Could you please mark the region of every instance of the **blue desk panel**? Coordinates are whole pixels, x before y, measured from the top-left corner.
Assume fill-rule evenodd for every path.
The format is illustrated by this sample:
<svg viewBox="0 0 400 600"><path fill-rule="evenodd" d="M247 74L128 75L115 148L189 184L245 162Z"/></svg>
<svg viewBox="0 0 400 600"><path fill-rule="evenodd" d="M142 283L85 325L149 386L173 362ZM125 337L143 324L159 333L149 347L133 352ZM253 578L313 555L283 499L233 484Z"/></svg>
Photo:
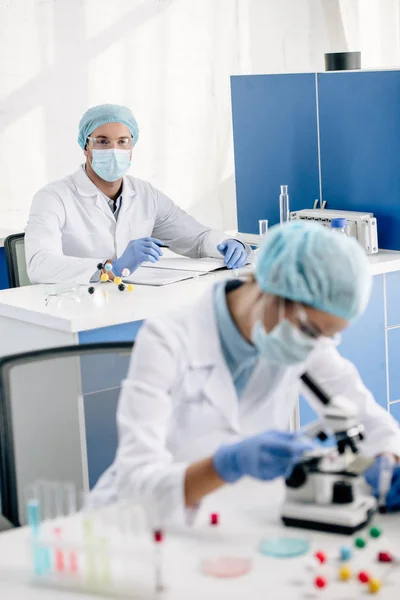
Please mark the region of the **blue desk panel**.
<svg viewBox="0 0 400 600"><path fill-rule="evenodd" d="M84 395L84 408L86 428L86 439L89 481L89 486L91 490L99 478L104 472L113 462L118 444L118 439L116 421L116 414L120 390L119 388L115 388Z"/></svg>
<svg viewBox="0 0 400 600"><path fill-rule="evenodd" d="M113 461L118 442L115 416L120 392L120 386L127 373L130 359L130 354L109 354L102 357L107 363L107 369L102 369L101 361L97 356L81 358L81 381L84 404L88 464L89 484L91 489L100 476ZM80 332L79 339L79 344L106 342L133 342L143 322L142 320L129 323ZM112 374L110 378L110 361L112 361Z"/></svg>
<svg viewBox="0 0 400 600"><path fill-rule="evenodd" d="M0 289L7 289L9 286L8 276L7 271L6 265L5 252L4 247L0 247Z"/></svg>
<svg viewBox="0 0 400 600"><path fill-rule="evenodd" d="M135 339L138 332L144 321L135 321L133 322L90 330L79 332L79 344L107 342L133 342Z"/></svg>
<svg viewBox="0 0 400 600"><path fill-rule="evenodd" d="M319 185L315 74L231 76L232 105L234 140L237 207L239 232L258 233L258 220L266 217L271 225L279 222L279 199L280 185L289 184L290 210L296 210L307 207L312 208L315 199L319 197Z"/></svg>
<svg viewBox="0 0 400 600"><path fill-rule="evenodd" d="M400 250L400 71L361 72L323 73L318 76L321 156L323 200L327 200L327 208L361 211L373 211L378 221L379 248Z"/></svg>
<svg viewBox="0 0 400 600"><path fill-rule="evenodd" d="M341 354L353 362L359 371L362 379L367 388L372 392L377 402L387 410L386 358L385 339L383 275L376 275L373 279L373 287L370 301L366 310L360 319L351 325L342 335L342 341L338 348Z"/></svg>

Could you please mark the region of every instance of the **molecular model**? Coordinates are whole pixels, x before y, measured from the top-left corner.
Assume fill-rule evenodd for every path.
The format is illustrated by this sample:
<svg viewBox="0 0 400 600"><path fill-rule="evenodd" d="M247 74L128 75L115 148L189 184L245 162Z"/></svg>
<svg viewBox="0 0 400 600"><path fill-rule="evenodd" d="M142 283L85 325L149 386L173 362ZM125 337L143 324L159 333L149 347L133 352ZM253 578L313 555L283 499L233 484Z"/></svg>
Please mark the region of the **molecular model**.
<svg viewBox="0 0 400 600"><path fill-rule="evenodd" d="M376 555L375 561L370 567L370 571L365 569L355 572L351 566L351 560L353 557L353 548L350 546L341 546L338 558L340 563L337 572L337 580L343 582L347 582L353 579L364 585L370 594L377 594L380 590L384 583L390 571L387 571L385 578L378 578L371 573L376 570L379 563L390 563L395 567L397 563L397 559L388 551L379 551ZM317 572L314 577L314 584L316 588L324 588L329 584L328 577ZM321 551L314 552L313 560L316 566L324 565L329 562L326 553ZM367 538L359 536L354 539L354 548L358 551L363 551L367 545ZM382 529L376 526L372 526L369 530L370 537L374 540L378 540L382 535ZM335 564L336 558L332 562Z"/></svg>
<svg viewBox="0 0 400 600"><path fill-rule="evenodd" d="M124 284L122 278L118 276L115 276L112 272L112 265L109 263L100 263L96 266L99 271L103 271L100 277L101 282L113 281L113 282L118 288L122 292L126 290L129 292L133 291L134 287L132 284ZM130 271L128 269L124 268L121 273L122 277L127 277L130 275ZM87 289L89 294L94 294L95 290L95 286L91 286ZM110 276L110 273L114 275L113 280Z"/></svg>

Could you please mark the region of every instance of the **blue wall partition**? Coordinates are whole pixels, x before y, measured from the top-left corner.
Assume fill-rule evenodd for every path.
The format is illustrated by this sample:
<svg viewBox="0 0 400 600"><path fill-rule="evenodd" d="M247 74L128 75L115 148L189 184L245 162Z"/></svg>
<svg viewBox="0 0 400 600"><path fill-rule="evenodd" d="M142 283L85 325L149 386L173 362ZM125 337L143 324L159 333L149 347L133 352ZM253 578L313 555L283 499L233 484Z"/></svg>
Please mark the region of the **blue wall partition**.
<svg viewBox="0 0 400 600"><path fill-rule="evenodd" d="M240 231L250 233L258 233L258 220L266 218L273 222L279 222L279 193L281 184L289 184L289 189L295 192L291 197L291 207L297 209L312 205L313 200L319 197L318 154L318 144L316 110L316 79L314 74L297 74L292 76L282 75L260 76L236 76L231 78L233 126L234 131L238 226Z"/></svg>
<svg viewBox="0 0 400 600"><path fill-rule="evenodd" d="M5 253L4 247L0 247L0 290L3 289L7 289L9 286L8 276L7 271Z"/></svg>
<svg viewBox="0 0 400 600"><path fill-rule="evenodd" d="M279 222L278 203L280 184L288 184L292 210L311 208L322 188L322 199L327 201L327 208L373 212L378 220L379 247L400 250L400 71L354 71L313 74L238 76L231 77L238 225L240 231L253 233L258 231L258 218L268 218L271 224Z"/></svg>
<svg viewBox="0 0 400 600"><path fill-rule="evenodd" d="M389 249L400 250L400 71L377 71L373 72L322 73L318 75L322 186L323 199L327 199L329 208L373 212L377 218L378 227L379 247Z"/></svg>

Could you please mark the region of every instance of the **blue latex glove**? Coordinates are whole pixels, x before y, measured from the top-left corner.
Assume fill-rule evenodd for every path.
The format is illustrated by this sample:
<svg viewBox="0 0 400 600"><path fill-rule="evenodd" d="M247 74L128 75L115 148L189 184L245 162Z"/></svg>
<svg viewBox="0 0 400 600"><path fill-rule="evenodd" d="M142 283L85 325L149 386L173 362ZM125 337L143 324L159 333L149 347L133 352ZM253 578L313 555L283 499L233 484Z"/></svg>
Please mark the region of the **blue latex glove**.
<svg viewBox="0 0 400 600"><path fill-rule="evenodd" d="M112 261L112 270L115 275L121 276L122 270L126 267L131 273L134 271L144 262L150 262L154 263L158 261L163 254L159 246L163 244L163 242L153 237L146 237L130 241L122 255L118 258Z"/></svg>
<svg viewBox="0 0 400 600"><path fill-rule="evenodd" d="M279 431L268 431L235 444L223 446L217 450L213 458L213 464L219 476L227 482L232 483L245 475L262 480L271 480L281 476L288 476L296 463L302 456L304 452L314 448L314 444L302 435Z"/></svg>
<svg viewBox="0 0 400 600"><path fill-rule="evenodd" d="M391 485L386 497L386 508L390 510L395 510L400 509L400 467L395 465L393 468L393 472L391 480ZM379 498L379 481L381 468L383 463L388 458L385 456L379 456L371 466L367 470L364 474L365 479L370 486L375 497Z"/></svg>
<svg viewBox="0 0 400 600"><path fill-rule="evenodd" d="M242 267L246 264L248 257L247 252L243 244L237 240L233 239L227 239L217 246L217 250L223 255L225 264L229 269L233 269Z"/></svg>

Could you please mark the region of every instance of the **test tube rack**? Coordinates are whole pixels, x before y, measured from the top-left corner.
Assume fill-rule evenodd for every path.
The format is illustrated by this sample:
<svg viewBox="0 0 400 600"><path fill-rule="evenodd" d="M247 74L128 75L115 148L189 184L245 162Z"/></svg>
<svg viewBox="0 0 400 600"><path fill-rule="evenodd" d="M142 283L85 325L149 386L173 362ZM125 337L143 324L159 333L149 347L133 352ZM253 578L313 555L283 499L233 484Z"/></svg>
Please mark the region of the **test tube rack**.
<svg viewBox="0 0 400 600"><path fill-rule="evenodd" d="M27 502L28 516L30 527L27 547L33 572L31 581L33 585L99 595L107 597L150 600L157 597L163 588L160 581L161 573L160 535L155 536L148 522L148 515L143 507L126 500L95 510L85 508L81 511L67 517L62 515L48 519L41 519L40 510L40 499L31 495Z"/></svg>

